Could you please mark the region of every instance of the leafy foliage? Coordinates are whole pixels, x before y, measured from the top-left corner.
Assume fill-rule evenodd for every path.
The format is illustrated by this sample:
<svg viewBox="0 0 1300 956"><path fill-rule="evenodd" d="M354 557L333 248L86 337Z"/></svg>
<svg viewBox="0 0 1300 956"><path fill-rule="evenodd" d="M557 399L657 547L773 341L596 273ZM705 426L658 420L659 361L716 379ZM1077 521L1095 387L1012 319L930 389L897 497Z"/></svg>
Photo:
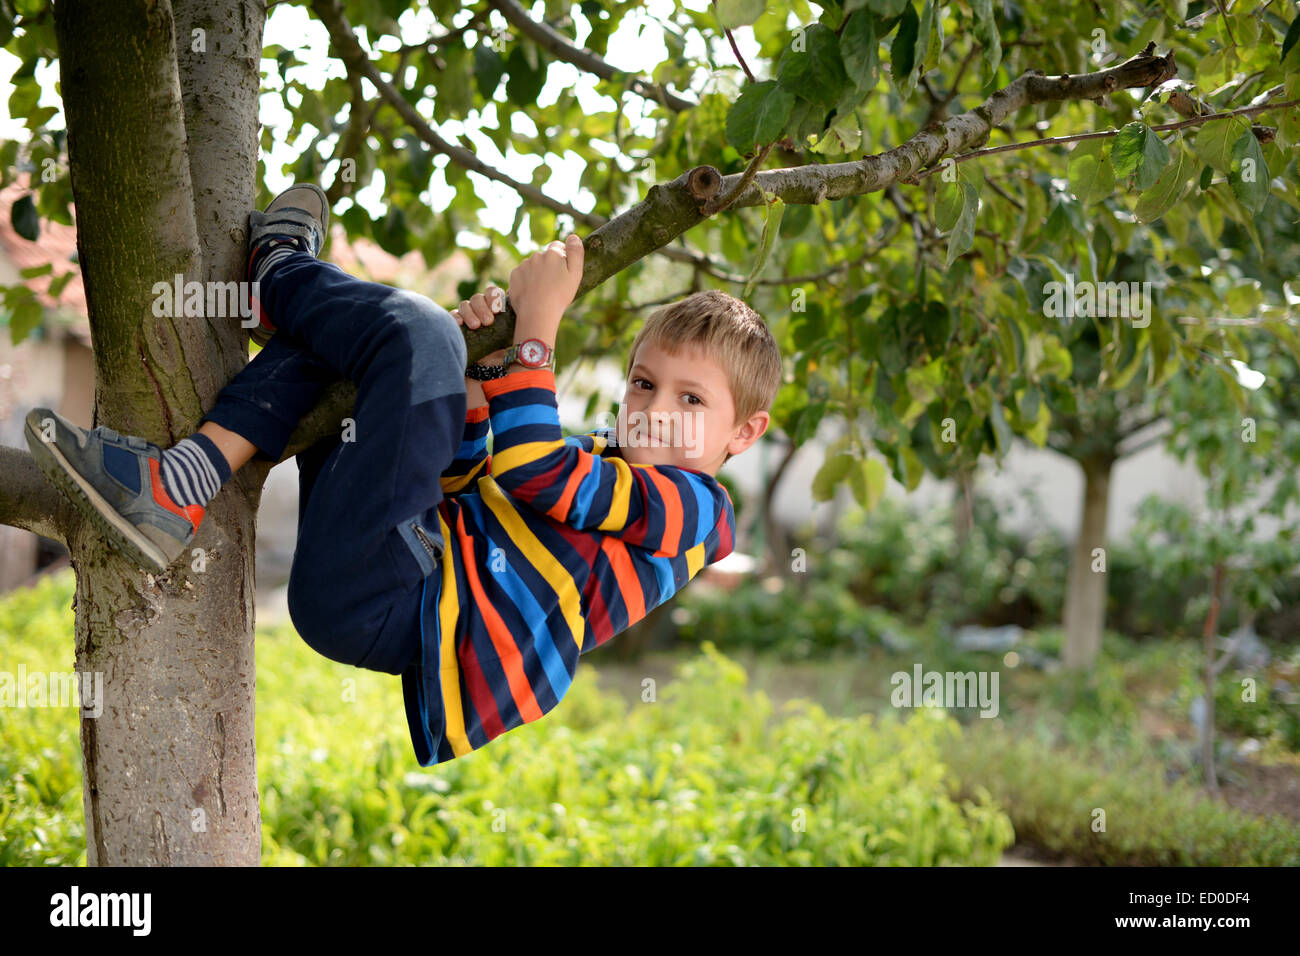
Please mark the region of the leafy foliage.
<svg viewBox="0 0 1300 956"><path fill-rule="evenodd" d="M423 771L415 765L405 731L399 681L325 660L284 626L258 633L257 741L264 863L286 865L989 865L1013 839L1005 814L985 800L954 801L948 798L945 765L936 757L941 741L961 731L941 710L919 711L911 719L835 718L810 701L794 701L778 716L764 693L747 691L745 671L706 644L652 700L627 706L597 687L594 672L578 681L547 719L509 731L482 751ZM8 864L84 865L77 717L72 709L4 707L0 720L0 860ZM0 600L0 632L27 667L61 670L71 626L72 575L67 571Z"/></svg>
<svg viewBox="0 0 1300 956"><path fill-rule="evenodd" d="M793 373L772 411L775 426L802 441L820 419L838 419L846 441L828 451L820 488L847 480L863 507L876 506L885 472L913 488L925 471L942 478L967 469L981 455L1005 456L1016 434L1043 448L1057 419L1070 415L1099 388L1122 389L1145 367L1153 395L1174 376L1221 368L1241 348L1233 330L1208 327L1225 305L1225 283L1207 280L1203 266L1260 283L1265 297L1280 306L1296 242L1294 172L1300 113L1294 106L1162 132L1175 89L1217 110L1237 107L1276 87L1287 101L1300 95L1296 30L1268 6L1188 19L1183 2L1138 9L1107 0L1082 13L1068 2L1002 6L983 0L832 0L817 8L801 0L783 8L732 0L697 11L678 6L659 17L668 55L646 78L699 103L680 113L631 93L626 73L595 82L609 109L586 108L565 78L571 69L518 30L493 27L487 6L428 2L441 41L424 48L401 37L417 6L412 0L346 0L344 8L376 66L433 125L468 122L497 148L539 158L532 184L545 188L556 156L582 163L582 198L558 197L609 216L624 210L627 199L701 164L740 173L754 153L775 143L783 166L856 159L904 142L937 116L967 110L1026 71L1074 75L1112 65L1153 43L1175 51L1184 75L1157 91L1117 91L1101 101L1048 102L1016 116L989 143L1101 131L1113 136L986 156L898 190L899 204L873 194L809 207L728 210L688 238L723 269L747 279L738 291L769 319ZM263 50L263 89L292 115L291 130L263 129L262 146L291 137L299 154L281 172L342 187L335 213L352 237L367 236L395 255L417 248L431 263L443 260L465 230L486 238L488 248L472 253L478 275L461 292L504 278L530 250L572 227L571 216L528 202L507 222L485 222L479 181L440 157L384 103L356 100L342 69L319 84L288 46ZM33 186L32 206L43 216L69 222L71 200L59 106L42 106L34 72L57 57L46 3L24 0L0 26L0 39L19 59L9 108L31 131L29 143L5 143L0 159L3 184L20 169L52 173ZM607 355L628 345L640 316L628 305L663 294L663 264L645 259L584 298L560 331L558 351L565 356ZM1046 284L1068 278L1088 282L1151 282L1150 325L1123 314L1053 315L1044 306ZM586 3L544 7L550 27L599 57L638 6ZM751 29L760 52L748 78L721 34L724 29ZM382 182L387 209L375 216L351 201L358 189ZM31 304L10 325L16 341L35 324ZM628 115L643 110L648 122L633 126Z"/></svg>

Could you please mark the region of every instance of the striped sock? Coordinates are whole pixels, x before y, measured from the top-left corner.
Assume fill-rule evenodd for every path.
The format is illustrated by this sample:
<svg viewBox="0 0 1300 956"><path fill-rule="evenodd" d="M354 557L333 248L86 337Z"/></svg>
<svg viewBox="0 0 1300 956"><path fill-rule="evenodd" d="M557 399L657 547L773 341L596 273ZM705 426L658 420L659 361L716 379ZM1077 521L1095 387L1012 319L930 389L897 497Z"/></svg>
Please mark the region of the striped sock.
<svg viewBox="0 0 1300 956"><path fill-rule="evenodd" d="M162 481L167 492L177 504L183 506L195 504L205 507L231 474L231 469L223 454L207 435L197 432L162 452Z"/></svg>
<svg viewBox="0 0 1300 956"><path fill-rule="evenodd" d="M304 243L295 237L277 236L264 240L264 244L253 255L253 281L261 282L270 266L282 260L295 251L304 251Z"/></svg>

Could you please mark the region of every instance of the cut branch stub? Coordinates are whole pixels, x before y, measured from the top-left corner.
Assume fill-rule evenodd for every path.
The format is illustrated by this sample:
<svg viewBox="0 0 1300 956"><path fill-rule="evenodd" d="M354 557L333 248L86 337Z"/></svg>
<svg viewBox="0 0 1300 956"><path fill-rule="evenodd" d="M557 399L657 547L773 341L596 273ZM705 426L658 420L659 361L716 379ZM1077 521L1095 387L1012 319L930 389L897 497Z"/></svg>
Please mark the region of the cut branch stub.
<svg viewBox="0 0 1300 956"><path fill-rule="evenodd" d="M722 180L721 174L713 166L703 165L694 168L687 173L686 185L692 197L702 205L715 197L719 190Z"/></svg>

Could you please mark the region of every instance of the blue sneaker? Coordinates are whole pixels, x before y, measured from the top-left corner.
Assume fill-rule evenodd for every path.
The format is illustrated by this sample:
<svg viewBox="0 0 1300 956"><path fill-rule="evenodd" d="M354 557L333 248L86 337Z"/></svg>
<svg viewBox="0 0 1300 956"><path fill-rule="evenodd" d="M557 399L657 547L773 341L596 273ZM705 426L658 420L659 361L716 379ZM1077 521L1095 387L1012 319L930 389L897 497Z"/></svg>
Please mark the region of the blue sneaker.
<svg viewBox="0 0 1300 956"><path fill-rule="evenodd" d="M309 183L299 183L291 186L274 198L264 211L251 210L249 217L250 229L248 237L249 258L246 267L246 280L252 282L252 260L265 240L272 237L297 239L299 248L318 257L326 237L330 214L327 196L319 186ZM261 346L265 346L277 329L264 312L258 297L252 297L252 314L258 317L260 323L250 328L250 337Z"/></svg>
<svg viewBox="0 0 1300 956"><path fill-rule="evenodd" d="M48 408L34 408L26 415L25 438L35 461L46 476L113 544L142 566L161 574L183 553L200 526L206 509L198 505L179 506L166 492L160 472L162 449L136 436L125 436L102 425L87 432Z"/></svg>

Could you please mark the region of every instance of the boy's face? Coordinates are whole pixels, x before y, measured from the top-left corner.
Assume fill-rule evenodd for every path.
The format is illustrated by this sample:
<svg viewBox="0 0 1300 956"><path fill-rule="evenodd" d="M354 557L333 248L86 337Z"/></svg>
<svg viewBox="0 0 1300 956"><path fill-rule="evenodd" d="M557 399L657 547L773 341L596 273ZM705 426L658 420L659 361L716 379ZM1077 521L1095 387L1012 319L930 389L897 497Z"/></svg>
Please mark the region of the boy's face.
<svg viewBox="0 0 1300 956"><path fill-rule="evenodd" d="M750 446L766 429L770 419L767 412L758 412L747 422L737 424L732 394L723 368L696 347L685 347L673 355L647 342L639 348L627 381L624 399L620 406L616 437L622 457L629 463L647 465L671 465L715 474L727 454L738 454Z"/></svg>

